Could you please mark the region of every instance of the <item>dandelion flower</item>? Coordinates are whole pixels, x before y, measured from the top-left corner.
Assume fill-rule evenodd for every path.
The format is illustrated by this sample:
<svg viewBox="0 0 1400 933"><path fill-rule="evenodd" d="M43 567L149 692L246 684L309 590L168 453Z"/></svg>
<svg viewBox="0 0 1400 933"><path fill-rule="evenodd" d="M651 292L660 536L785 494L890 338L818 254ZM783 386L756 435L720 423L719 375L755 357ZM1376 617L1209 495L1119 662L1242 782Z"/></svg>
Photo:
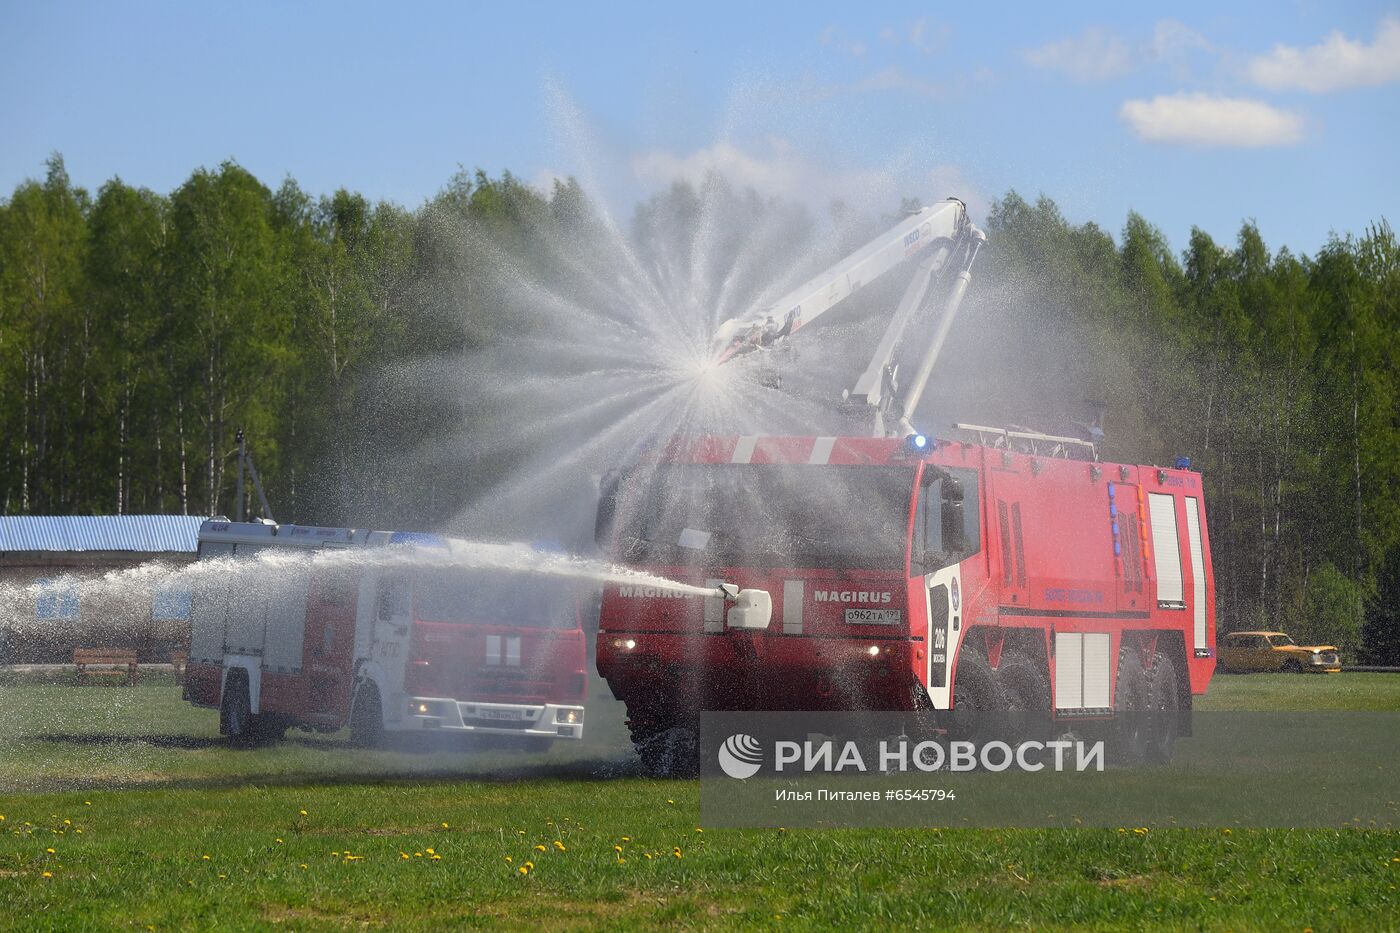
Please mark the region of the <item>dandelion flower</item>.
<svg viewBox="0 0 1400 933"><path fill-rule="evenodd" d="M79 828L75 828L75 833L79 834L83 834L83 829Z"/></svg>
<svg viewBox="0 0 1400 933"><path fill-rule="evenodd" d="M299 815L303 816L307 816L309 812L305 809L300 809L299 811Z"/></svg>
<svg viewBox="0 0 1400 933"><path fill-rule="evenodd" d="M553 844L557 850L562 851L566 851L566 847L561 840L555 840Z"/></svg>
<svg viewBox="0 0 1400 933"><path fill-rule="evenodd" d="M673 799L669 799L666 801L668 805L674 805L675 801Z"/></svg>
<svg viewBox="0 0 1400 933"><path fill-rule="evenodd" d="M441 828L445 830L450 828L448 822L442 822L441 824Z"/></svg>
<svg viewBox="0 0 1400 933"><path fill-rule="evenodd" d="M676 858L682 858L682 852L681 847L677 846L673 848L673 856Z"/></svg>
<svg viewBox="0 0 1400 933"><path fill-rule="evenodd" d="M522 866L518 868L518 872L522 875L527 875L529 870L526 866Z"/></svg>
<svg viewBox="0 0 1400 933"><path fill-rule="evenodd" d="M433 855L437 853L435 853L435 849L431 847L427 847L424 851L429 855Z"/></svg>
<svg viewBox="0 0 1400 933"><path fill-rule="evenodd" d="M431 858L432 861L439 861L441 860L441 856L437 854L433 854Z"/></svg>
<svg viewBox="0 0 1400 933"><path fill-rule="evenodd" d="M205 854L201 856L202 860L210 860L210 856L207 854Z"/></svg>
<svg viewBox="0 0 1400 933"><path fill-rule="evenodd" d="M702 833L704 832L703 828L697 827L696 826L695 832L698 833Z"/></svg>
<svg viewBox="0 0 1400 933"><path fill-rule="evenodd" d="M71 826L72 824L70 819L64 819L62 823L66 826Z"/></svg>
<svg viewBox="0 0 1400 933"><path fill-rule="evenodd" d="M308 865L305 863L301 863L299 866L300 869L304 870L308 868Z"/></svg>
<svg viewBox="0 0 1400 933"><path fill-rule="evenodd" d="M91 801L85 799L84 804L86 806L92 806Z"/></svg>
<svg viewBox="0 0 1400 933"><path fill-rule="evenodd" d="M421 851L417 851L413 854L415 858L421 858L423 857L423 853Z"/></svg>
<svg viewBox="0 0 1400 933"><path fill-rule="evenodd" d="M621 845L616 845L615 843L614 848L617 853L621 853L623 850Z"/></svg>
<svg viewBox="0 0 1400 933"><path fill-rule="evenodd" d="M219 879L226 879L226 874L220 873L218 876Z"/></svg>
<svg viewBox="0 0 1400 933"><path fill-rule="evenodd" d="M532 870L535 866L533 861L526 861L524 864L527 869Z"/></svg>
<svg viewBox="0 0 1400 933"><path fill-rule="evenodd" d="M280 845L284 843L284 842L283 838L279 837L275 839L275 843Z"/></svg>
<svg viewBox="0 0 1400 933"><path fill-rule="evenodd" d="M631 837L627 836L622 836L621 838L622 842L626 843L631 841Z"/></svg>
<svg viewBox="0 0 1400 933"><path fill-rule="evenodd" d="M408 860L411 858L409 854L405 852L401 851L400 856L401 854L401 860Z"/></svg>
<svg viewBox="0 0 1400 933"><path fill-rule="evenodd" d="M649 860L653 858L652 854L648 852L649 853L644 853L644 857Z"/></svg>
<svg viewBox="0 0 1400 933"><path fill-rule="evenodd" d="M47 878L52 878L53 876L52 871L45 871L42 873L42 877Z"/></svg>
<svg viewBox="0 0 1400 933"><path fill-rule="evenodd" d="M46 849L47 854L55 854L55 849L51 847Z"/></svg>
<svg viewBox="0 0 1400 933"><path fill-rule="evenodd" d="M503 859L509 863L513 863L513 857L509 855L505 855Z"/></svg>
<svg viewBox="0 0 1400 933"><path fill-rule="evenodd" d="M542 852L546 851L546 847L542 844L538 844L534 846L535 850Z"/></svg>

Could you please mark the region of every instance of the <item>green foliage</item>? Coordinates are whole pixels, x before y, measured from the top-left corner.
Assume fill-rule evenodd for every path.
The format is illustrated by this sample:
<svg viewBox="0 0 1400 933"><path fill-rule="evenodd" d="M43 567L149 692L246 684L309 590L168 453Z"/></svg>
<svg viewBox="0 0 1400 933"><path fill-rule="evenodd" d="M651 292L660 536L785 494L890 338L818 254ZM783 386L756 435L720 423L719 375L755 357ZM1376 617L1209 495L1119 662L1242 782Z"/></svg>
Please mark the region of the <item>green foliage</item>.
<svg viewBox="0 0 1400 933"><path fill-rule="evenodd" d="M1330 563L1325 562L1310 575L1307 585L1301 618L1295 628L1294 641L1303 645L1330 644L1335 646L1345 655L1353 658L1360 645L1361 625L1360 609L1363 604L1363 595L1359 587Z"/></svg>

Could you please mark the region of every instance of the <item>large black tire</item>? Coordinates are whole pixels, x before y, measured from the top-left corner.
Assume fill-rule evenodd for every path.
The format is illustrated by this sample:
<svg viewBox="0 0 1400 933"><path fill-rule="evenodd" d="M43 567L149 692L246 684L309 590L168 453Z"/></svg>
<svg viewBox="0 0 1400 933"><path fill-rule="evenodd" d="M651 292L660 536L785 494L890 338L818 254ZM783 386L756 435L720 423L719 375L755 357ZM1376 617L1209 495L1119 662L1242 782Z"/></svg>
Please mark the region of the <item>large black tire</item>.
<svg viewBox="0 0 1400 933"><path fill-rule="evenodd" d="M634 735L634 746L642 763L644 773L651 777L664 778L693 778L699 774L699 742L695 730L684 726L671 726L656 730L644 738Z"/></svg>
<svg viewBox="0 0 1400 933"><path fill-rule="evenodd" d="M1112 761L1129 767L1139 765L1147 758L1150 732L1148 677L1142 665L1140 653L1136 647L1124 643L1120 650L1115 698L1115 722L1112 740Z"/></svg>
<svg viewBox="0 0 1400 933"><path fill-rule="evenodd" d="M1031 655L1013 649L1004 651L994 676L1002 695L1007 717L1008 738L1013 741L1042 740L1048 737L1051 731L1051 693L1048 673L1043 665Z"/></svg>
<svg viewBox="0 0 1400 933"><path fill-rule="evenodd" d="M384 730L382 705L379 691L374 683L366 681L355 691L350 717L351 743L357 747L368 748L381 747L384 742Z"/></svg>
<svg viewBox="0 0 1400 933"><path fill-rule="evenodd" d="M1007 709L1007 701L986 657L977 651L966 648L959 654L953 686L950 734L953 739L971 741L980 744L998 737L993 720Z"/></svg>
<svg viewBox="0 0 1400 933"><path fill-rule="evenodd" d="M246 673L241 670L231 670L226 675L221 697L219 729L221 735L225 736L235 743L245 743L252 737L253 717L251 712L248 682Z"/></svg>
<svg viewBox="0 0 1400 933"><path fill-rule="evenodd" d="M1155 764L1166 764L1171 761L1180 727L1180 698L1177 668L1170 656L1158 651L1154 657L1152 668L1146 672L1148 706L1149 712L1146 756L1148 761Z"/></svg>

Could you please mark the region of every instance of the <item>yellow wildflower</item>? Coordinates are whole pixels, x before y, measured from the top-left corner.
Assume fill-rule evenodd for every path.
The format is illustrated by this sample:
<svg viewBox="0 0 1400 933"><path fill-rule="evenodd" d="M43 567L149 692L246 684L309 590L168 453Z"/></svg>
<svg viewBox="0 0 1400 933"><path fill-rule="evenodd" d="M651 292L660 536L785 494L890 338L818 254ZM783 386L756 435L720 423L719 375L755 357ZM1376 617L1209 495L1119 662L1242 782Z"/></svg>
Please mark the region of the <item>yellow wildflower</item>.
<svg viewBox="0 0 1400 933"><path fill-rule="evenodd" d="M207 854L205 854L201 856L202 860L210 860L210 856Z"/></svg>
<svg viewBox="0 0 1400 933"><path fill-rule="evenodd" d="M555 840L553 844L557 850L562 851L566 851L566 847L561 840Z"/></svg>
<svg viewBox="0 0 1400 933"><path fill-rule="evenodd" d="M48 871L44 871L42 874L42 877L47 878L53 878L52 872Z"/></svg>
<svg viewBox="0 0 1400 933"><path fill-rule="evenodd" d="M532 870L535 866L532 861L527 861L524 863L526 868Z"/></svg>
<svg viewBox="0 0 1400 933"><path fill-rule="evenodd" d="M432 861L439 861L441 860L441 856L437 854L433 854L431 858Z"/></svg>
<svg viewBox="0 0 1400 933"><path fill-rule="evenodd" d="M308 865L305 863L300 863L299 868L304 870L308 868Z"/></svg>
<svg viewBox="0 0 1400 933"><path fill-rule="evenodd" d="M623 851L621 845L615 845L614 848L617 853L621 853Z"/></svg>
<svg viewBox="0 0 1400 933"><path fill-rule="evenodd" d="M400 856L401 854L401 860L408 860L411 858L408 853L401 851Z"/></svg>
<svg viewBox="0 0 1400 933"><path fill-rule="evenodd" d="M526 866L522 866L518 868L518 872L522 875L528 875L529 870Z"/></svg>
<svg viewBox="0 0 1400 933"><path fill-rule="evenodd" d="M704 832L703 828L697 827L696 826L695 832L698 833L702 833Z"/></svg>
<svg viewBox="0 0 1400 933"><path fill-rule="evenodd" d="M280 845L284 843L284 842L283 838L279 837L275 839L275 843Z"/></svg>
<svg viewBox="0 0 1400 933"><path fill-rule="evenodd" d="M305 809L300 809L299 811L299 815L303 816L307 816L309 812Z"/></svg>
<svg viewBox="0 0 1400 933"><path fill-rule="evenodd" d="M681 847L677 846L673 848L673 856L676 858L682 858L682 852Z"/></svg>
<svg viewBox="0 0 1400 933"><path fill-rule="evenodd" d="M449 829L450 827L448 822L442 822L441 824L441 828L445 830L445 829Z"/></svg>
<svg viewBox="0 0 1400 933"><path fill-rule="evenodd" d="M426 847L425 851L428 855L432 855L436 854L435 849L431 847Z"/></svg>
<svg viewBox="0 0 1400 933"><path fill-rule="evenodd" d="M507 855L503 858L509 863L513 863L513 857L509 855Z"/></svg>
<svg viewBox="0 0 1400 933"><path fill-rule="evenodd" d="M535 850L542 852L546 851L546 847L542 844L538 844L534 846Z"/></svg>
<svg viewBox="0 0 1400 933"><path fill-rule="evenodd" d="M64 819L62 823L66 826L71 826L71 820L67 819Z"/></svg>
<svg viewBox="0 0 1400 933"><path fill-rule="evenodd" d="M55 849L51 847L46 849L47 854L55 854Z"/></svg>

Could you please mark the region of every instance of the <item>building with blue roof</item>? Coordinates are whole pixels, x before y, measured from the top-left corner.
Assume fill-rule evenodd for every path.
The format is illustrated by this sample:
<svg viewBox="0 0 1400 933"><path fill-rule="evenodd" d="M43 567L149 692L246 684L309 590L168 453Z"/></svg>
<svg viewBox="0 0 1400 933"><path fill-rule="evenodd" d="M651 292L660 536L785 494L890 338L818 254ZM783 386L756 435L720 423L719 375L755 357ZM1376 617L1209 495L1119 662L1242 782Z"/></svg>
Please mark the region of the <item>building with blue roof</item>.
<svg viewBox="0 0 1400 933"><path fill-rule="evenodd" d="M34 516L0 516L0 584L11 584L10 597L1 605L0 662L65 661L75 647L137 647L145 660L166 660L170 649L182 642L188 623L190 594L175 588L160 588L150 594L112 594L108 599L74 583L155 560L179 564L195 560L202 516L174 515Z"/></svg>

